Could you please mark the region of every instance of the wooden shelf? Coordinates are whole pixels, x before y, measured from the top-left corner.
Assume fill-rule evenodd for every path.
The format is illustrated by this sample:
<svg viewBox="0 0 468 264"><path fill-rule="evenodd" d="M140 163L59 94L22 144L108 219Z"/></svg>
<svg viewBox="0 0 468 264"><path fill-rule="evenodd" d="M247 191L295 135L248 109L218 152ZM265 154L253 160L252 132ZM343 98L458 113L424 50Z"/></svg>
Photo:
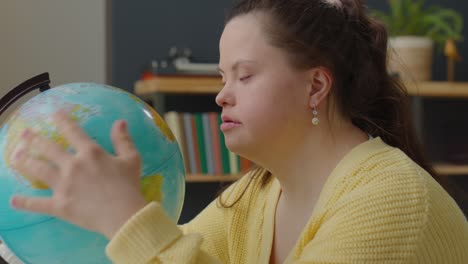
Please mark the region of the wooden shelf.
<svg viewBox="0 0 468 264"><path fill-rule="evenodd" d="M243 174L235 175L219 175L199 174L188 174L186 177L186 182L232 182L237 180L241 178Z"/></svg>
<svg viewBox="0 0 468 264"><path fill-rule="evenodd" d="M220 77L180 77L172 76L170 77L159 77L151 79L137 81L134 90L136 95L145 96L157 93L185 93L189 94L206 93L214 94L220 91L222 87L222 81ZM409 94L413 96L430 97L459 98L468 98L468 82L422 82L420 83L410 82L406 84Z"/></svg>
<svg viewBox="0 0 468 264"><path fill-rule="evenodd" d="M223 85L221 77L159 77L151 79L145 80L140 80L136 82L134 90L136 95L142 96L149 95L156 93L185 93L192 94L203 93L207 93L211 94L218 93L221 89Z"/></svg>
<svg viewBox="0 0 468 264"><path fill-rule="evenodd" d="M435 168L436 172L442 176L459 176L468 175L468 164L466 165L458 165L448 164L440 163L442 164L438 164L434 165L434 170Z"/></svg>
<svg viewBox="0 0 468 264"><path fill-rule="evenodd" d="M406 86L410 95L414 96L429 97L452 98L468 98L468 82L422 82L420 83L407 83Z"/></svg>

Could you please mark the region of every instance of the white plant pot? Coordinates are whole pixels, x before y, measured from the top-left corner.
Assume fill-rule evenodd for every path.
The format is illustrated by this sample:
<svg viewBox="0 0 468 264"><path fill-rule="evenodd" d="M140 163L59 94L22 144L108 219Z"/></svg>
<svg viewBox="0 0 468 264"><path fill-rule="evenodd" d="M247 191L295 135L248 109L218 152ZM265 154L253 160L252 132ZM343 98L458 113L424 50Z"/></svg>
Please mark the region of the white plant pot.
<svg viewBox="0 0 468 264"><path fill-rule="evenodd" d="M434 43L430 38L414 36L401 36L397 37L389 38L388 61L388 70L392 73L396 73L404 81L428 81L432 80L433 51L434 47Z"/></svg>

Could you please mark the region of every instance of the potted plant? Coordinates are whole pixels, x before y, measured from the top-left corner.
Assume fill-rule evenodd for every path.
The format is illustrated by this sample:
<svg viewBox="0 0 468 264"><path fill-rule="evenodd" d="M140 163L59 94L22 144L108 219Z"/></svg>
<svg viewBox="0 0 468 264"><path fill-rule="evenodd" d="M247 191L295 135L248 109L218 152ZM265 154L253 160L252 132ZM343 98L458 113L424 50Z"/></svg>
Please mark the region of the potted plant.
<svg viewBox="0 0 468 264"><path fill-rule="evenodd" d="M462 39L463 18L456 10L434 6L425 7L425 0L387 0L390 10L388 13L380 11L372 11L373 15L385 23L390 36L389 43L389 53L388 66L390 71L398 74L403 81L413 80L418 81L427 81L432 79L432 66L434 45L438 50L442 51L446 41L458 41Z"/></svg>

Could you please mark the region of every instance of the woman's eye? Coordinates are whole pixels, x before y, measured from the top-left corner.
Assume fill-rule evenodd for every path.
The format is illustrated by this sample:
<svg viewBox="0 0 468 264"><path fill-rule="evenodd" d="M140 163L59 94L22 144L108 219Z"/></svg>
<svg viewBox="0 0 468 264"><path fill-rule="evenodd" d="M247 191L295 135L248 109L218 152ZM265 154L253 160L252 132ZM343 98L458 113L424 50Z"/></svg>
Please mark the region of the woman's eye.
<svg viewBox="0 0 468 264"><path fill-rule="evenodd" d="M238 80L242 81L245 81L251 78L253 76L251 75L247 75L247 76L242 77Z"/></svg>

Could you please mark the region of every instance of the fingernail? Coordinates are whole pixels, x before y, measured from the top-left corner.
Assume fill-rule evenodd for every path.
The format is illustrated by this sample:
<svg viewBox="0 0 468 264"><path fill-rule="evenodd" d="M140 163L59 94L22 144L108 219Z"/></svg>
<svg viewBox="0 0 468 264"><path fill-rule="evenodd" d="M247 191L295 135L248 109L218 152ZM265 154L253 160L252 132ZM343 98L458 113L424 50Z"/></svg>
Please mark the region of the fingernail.
<svg viewBox="0 0 468 264"><path fill-rule="evenodd" d="M127 127L127 122L123 120L122 122L121 120L120 126L120 130L123 132L125 132Z"/></svg>
<svg viewBox="0 0 468 264"><path fill-rule="evenodd" d="M25 129L21 134L21 138L24 139L28 138L31 134L31 131L29 129Z"/></svg>
<svg viewBox="0 0 468 264"><path fill-rule="evenodd" d="M18 208L19 204L19 198L15 196L13 197L12 197L10 201L10 205L15 208Z"/></svg>

